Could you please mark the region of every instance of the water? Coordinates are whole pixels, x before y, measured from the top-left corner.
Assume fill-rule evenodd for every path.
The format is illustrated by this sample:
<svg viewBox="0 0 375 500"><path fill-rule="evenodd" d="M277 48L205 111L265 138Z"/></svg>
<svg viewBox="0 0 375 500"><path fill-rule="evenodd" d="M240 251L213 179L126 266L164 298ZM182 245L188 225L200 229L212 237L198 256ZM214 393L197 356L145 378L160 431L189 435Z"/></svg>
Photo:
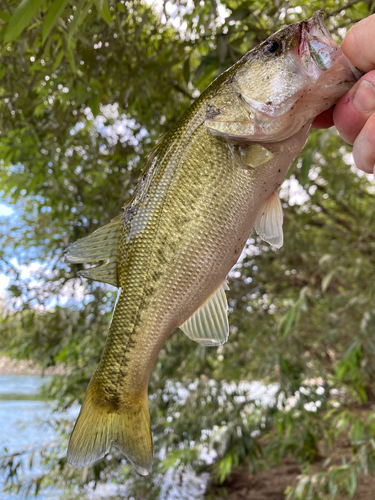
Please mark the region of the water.
<svg viewBox="0 0 375 500"><path fill-rule="evenodd" d="M38 399L38 392L43 382L42 377L29 375L0 375L0 455L2 455L4 445L8 448L9 453L49 443L56 438L51 428L44 423L52 416L52 412L47 402ZM161 493L161 500L189 500L193 498L199 500L203 498L207 476L197 477L193 473L183 475L178 482L169 470L163 482L166 491ZM58 492L51 490L39 493L37 497L32 494L26 497L21 494L2 492L3 482L0 471L0 500L57 500L61 498ZM89 487L86 491L90 499L105 499L111 494L126 494L126 485L117 485L108 483L99 485L95 490ZM41 471L35 459L33 469L36 473ZM78 409L76 407L70 416L76 417ZM24 470L26 478L29 472L27 465Z"/></svg>
<svg viewBox="0 0 375 500"><path fill-rule="evenodd" d="M0 375L0 454L2 454L3 446L7 446L9 453L49 443L56 438L52 429L43 422L47 422L52 415L52 411L47 402L38 399L38 392L43 382L42 377L29 375ZM198 477L188 473L183 476L180 485L172 471L168 471L163 481L165 491L161 491L161 499L166 500L188 500L193 498L199 500L203 498L207 476ZM240 384L240 389L251 393L252 398L258 399L264 404L268 404L274 398L275 386L265 386L256 382L249 384ZM26 498L26 500L56 500L60 498L59 493L51 490L39 493L37 497L33 495L25 497L20 494L2 493L2 479L0 471L0 500L20 500ZM116 485L107 483L101 485L94 491L88 488L89 498L98 499L106 499L108 495L116 493L125 495L127 485ZM175 388L182 400L187 395L180 391L177 383ZM75 408L69 416L73 419L77 416L78 408ZM236 388L228 384L227 390L230 392ZM207 462L211 461L212 457L206 456ZM37 462L34 470L39 471ZM26 476L28 471L26 466L25 470Z"/></svg>
<svg viewBox="0 0 375 500"><path fill-rule="evenodd" d="M38 391L43 382L42 377L27 375L5 375L0 374L0 453L2 454L4 445L7 447L9 452L19 451L37 445L45 444L52 441L55 437L52 429L42 422L47 420L51 414L51 410L47 402L38 400ZM2 479L0 474L0 496L1 500L18 500L22 498L42 500L46 499L51 500L58 497L51 492L45 493L41 493L36 497L32 495L25 497L20 494L16 494L1 492L2 488ZM27 467L24 472L27 474Z"/></svg>

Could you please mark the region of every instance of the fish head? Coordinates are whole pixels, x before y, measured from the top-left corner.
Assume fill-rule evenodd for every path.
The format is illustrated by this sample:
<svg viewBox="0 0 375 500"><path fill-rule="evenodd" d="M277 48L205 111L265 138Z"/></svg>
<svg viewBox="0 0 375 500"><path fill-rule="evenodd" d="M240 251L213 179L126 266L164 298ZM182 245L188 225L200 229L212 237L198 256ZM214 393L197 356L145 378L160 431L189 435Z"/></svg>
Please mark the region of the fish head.
<svg viewBox="0 0 375 500"><path fill-rule="evenodd" d="M216 113L212 121L247 122L243 127L243 138L253 141L282 141L292 136L319 114L330 107L351 88L357 79L350 68L350 64L324 25L323 11L318 11L309 19L286 26L270 37L257 47L249 52L235 65L228 72L228 77L221 89L231 86L230 92L242 101L229 108L227 95L225 101L219 91L216 108L223 112ZM230 130L236 128L218 125L215 129L218 135L231 135ZM232 136L239 137L237 132ZM244 113L243 106L247 109Z"/></svg>

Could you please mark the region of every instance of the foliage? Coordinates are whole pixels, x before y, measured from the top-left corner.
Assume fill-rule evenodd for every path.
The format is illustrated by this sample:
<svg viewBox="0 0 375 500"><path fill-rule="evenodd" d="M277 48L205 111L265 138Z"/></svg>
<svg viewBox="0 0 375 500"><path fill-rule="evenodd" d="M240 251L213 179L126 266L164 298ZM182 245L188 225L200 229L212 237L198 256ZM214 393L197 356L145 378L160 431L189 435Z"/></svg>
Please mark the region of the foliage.
<svg viewBox="0 0 375 500"><path fill-rule="evenodd" d="M76 401L80 403L103 348L115 298L114 289L77 279L77 267L67 268L62 256L66 246L113 219L132 193L144 161L155 139L169 129L196 96L217 76L248 50L284 24L306 18L321 6L320 2L276 1L164 2L162 11L142 1L81 0L73 3L66 0L2 1L0 8L0 175L2 199L16 210L13 215L2 220L0 263L11 280L3 310L0 346L15 357L31 359L45 367L63 364L66 374L54 378L45 388L59 410L68 410ZM213 481L220 482L238 465L247 464L252 471L270 467L288 453L303 465L305 472L296 488L289 488L288 499L317 498L333 499L343 490L354 496L359 473L370 474L375 464L373 411L374 393L375 321L374 297L375 221L374 186L367 176L360 176L350 161L350 150L332 130L312 133L302 156L296 161L287 185L297 187L301 200L284 188L285 244L277 253L256 238L249 239L243 258L230 274L231 335L227 344L217 349L200 347L176 331L162 349L153 371L149 387L156 458L153 478L138 478L117 452L82 472L66 464L65 449L73 421L56 416L56 427L63 441L41 451L45 472L25 484L17 474L22 454L4 454L0 466L7 473L9 488L34 491L54 484L65 491L64 498L85 498L87 485L127 483L127 491L113 494L113 498L128 498L137 490L137 498L159 498L167 470L193 467L195 471L209 470ZM372 13L373 2L325 1L328 28L339 40L352 23ZM349 440L351 452L344 463L329 463L319 472L311 472L311 466L341 439ZM253 395L252 379L264 382L257 390L274 392L265 399ZM211 452L212 465L203 460L202 451ZM25 270L33 264L34 272L25 280Z"/></svg>

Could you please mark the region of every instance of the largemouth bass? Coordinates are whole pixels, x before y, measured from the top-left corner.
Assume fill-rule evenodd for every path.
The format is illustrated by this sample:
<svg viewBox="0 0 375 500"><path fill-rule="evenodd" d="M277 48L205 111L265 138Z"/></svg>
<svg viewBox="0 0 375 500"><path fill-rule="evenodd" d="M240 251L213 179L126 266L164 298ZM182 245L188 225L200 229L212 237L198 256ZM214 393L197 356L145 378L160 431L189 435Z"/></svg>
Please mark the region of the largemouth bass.
<svg viewBox="0 0 375 500"><path fill-rule="evenodd" d="M192 105L169 133L163 136L149 156L142 176L133 196L120 215L107 225L69 247L66 259L72 263L94 263L99 264L81 272L82 276L117 286L120 291L102 358L88 386L87 393L69 443L68 462L78 466L87 465L103 457L114 443L142 475L151 473L153 452L148 402L148 380L158 353L174 329L179 326L187 336L203 345L219 345L225 343L229 333L226 294L226 276L238 259L254 226L262 239L279 248L283 243L282 212L278 191L293 160L303 148L313 119L337 101L357 81L349 64L325 27L322 12L317 12L312 18L284 27L246 55L213 82Z"/></svg>

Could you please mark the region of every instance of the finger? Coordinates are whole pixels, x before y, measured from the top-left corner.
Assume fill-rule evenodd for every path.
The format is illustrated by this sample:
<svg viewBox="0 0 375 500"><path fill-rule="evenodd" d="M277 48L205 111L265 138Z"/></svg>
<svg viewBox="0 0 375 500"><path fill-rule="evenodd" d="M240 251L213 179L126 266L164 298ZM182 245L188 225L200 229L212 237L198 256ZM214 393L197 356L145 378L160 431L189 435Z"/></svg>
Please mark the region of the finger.
<svg viewBox="0 0 375 500"><path fill-rule="evenodd" d="M347 33L341 46L343 52L355 66L365 73L375 69L375 53L374 49L375 43L375 13L355 24Z"/></svg>
<svg viewBox="0 0 375 500"><path fill-rule="evenodd" d="M354 143L353 148L353 158L358 168L366 172L370 173L374 173L375 161L375 113L370 116L363 128L357 137Z"/></svg>
<svg viewBox="0 0 375 500"><path fill-rule="evenodd" d="M350 144L353 144L358 135L368 119L375 110L375 71L372 71L365 75L354 85L352 89L339 100L334 110L333 115L334 123L343 139Z"/></svg>
<svg viewBox="0 0 375 500"><path fill-rule="evenodd" d="M312 124L313 129L314 128L318 128L323 129L329 128L334 125L333 118L333 114L334 106L332 106L332 107L318 115L314 120Z"/></svg>

